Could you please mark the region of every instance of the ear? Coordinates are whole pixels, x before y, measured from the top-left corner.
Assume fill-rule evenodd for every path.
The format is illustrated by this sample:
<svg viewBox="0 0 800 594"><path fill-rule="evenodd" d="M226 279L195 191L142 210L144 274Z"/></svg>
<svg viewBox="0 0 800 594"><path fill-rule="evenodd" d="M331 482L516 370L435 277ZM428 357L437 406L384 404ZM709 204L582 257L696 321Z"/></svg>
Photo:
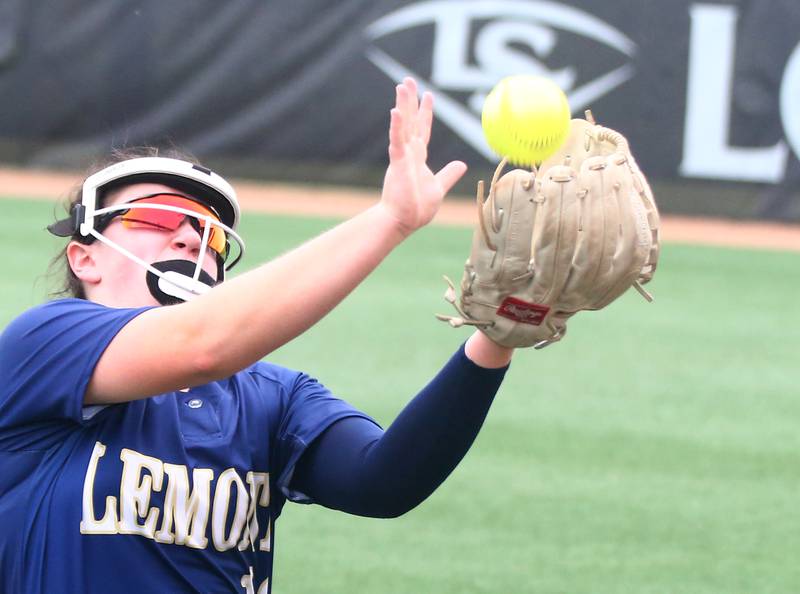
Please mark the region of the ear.
<svg viewBox="0 0 800 594"><path fill-rule="evenodd" d="M94 258L92 246L73 241L67 247L66 253L69 264L74 274L82 281L89 284L96 284L100 282L101 278L100 271Z"/></svg>

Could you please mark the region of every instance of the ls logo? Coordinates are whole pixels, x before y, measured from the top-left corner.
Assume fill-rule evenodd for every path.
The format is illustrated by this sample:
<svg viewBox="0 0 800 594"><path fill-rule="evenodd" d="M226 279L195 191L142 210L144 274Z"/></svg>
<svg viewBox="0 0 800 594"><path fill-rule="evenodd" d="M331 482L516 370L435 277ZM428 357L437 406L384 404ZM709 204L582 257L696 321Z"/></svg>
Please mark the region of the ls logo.
<svg viewBox="0 0 800 594"><path fill-rule="evenodd" d="M368 59L393 80L400 80L405 76L414 76L422 90L436 91L437 97L436 116L479 153L491 160L494 156L483 136L480 123L480 112L486 95L501 78L514 74L530 74L548 76L567 93L572 111L577 113L633 76L633 66L629 63L637 48L627 36L594 16L575 8L544 0L433 0L409 5L382 17L368 26L365 32L370 42L367 52ZM429 80L407 67L396 56L408 48L418 52L421 45L419 41L427 27L433 30L431 76ZM591 78L576 65L564 64L563 56L559 57L559 42L576 45L582 50L575 55L587 55L611 66Z"/></svg>

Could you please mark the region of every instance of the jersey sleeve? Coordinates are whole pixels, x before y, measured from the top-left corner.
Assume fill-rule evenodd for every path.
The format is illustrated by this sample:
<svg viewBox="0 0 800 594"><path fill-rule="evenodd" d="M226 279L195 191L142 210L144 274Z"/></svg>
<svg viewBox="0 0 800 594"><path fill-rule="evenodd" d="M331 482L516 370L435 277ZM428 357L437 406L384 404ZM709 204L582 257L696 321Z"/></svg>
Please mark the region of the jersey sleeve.
<svg viewBox="0 0 800 594"><path fill-rule="evenodd" d="M0 336L0 377L4 377L0 390L0 436L10 428L57 420L81 423L84 394L99 358L120 329L137 315L149 308L129 309L110 308L90 301L76 299L63 299L49 302L27 311L13 321Z"/></svg>
<svg viewBox="0 0 800 594"><path fill-rule="evenodd" d="M312 499L303 493L289 487L298 461L307 448L321 433L338 420L349 417L360 417L378 425L373 419L343 400L336 397L323 385L313 378L303 374L298 374L288 394L274 444L275 449L274 453L281 469L276 483L285 497L290 500L301 503L313 503Z"/></svg>

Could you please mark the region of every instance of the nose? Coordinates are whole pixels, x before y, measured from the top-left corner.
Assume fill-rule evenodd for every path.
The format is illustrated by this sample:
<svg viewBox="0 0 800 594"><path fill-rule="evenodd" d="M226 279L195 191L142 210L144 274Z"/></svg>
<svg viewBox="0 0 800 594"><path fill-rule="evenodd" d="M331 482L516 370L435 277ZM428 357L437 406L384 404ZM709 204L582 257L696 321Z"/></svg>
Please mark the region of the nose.
<svg viewBox="0 0 800 594"><path fill-rule="evenodd" d="M202 241L202 237L198 231L192 226L188 216L174 232L170 242L170 247L172 252L179 255L179 257L196 262L201 262L201 266L207 273L216 278L219 272L217 261L211 250L207 249L205 255L200 255L200 248Z"/></svg>
<svg viewBox="0 0 800 594"><path fill-rule="evenodd" d="M179 251L188 251L191 255L196 257L199 253L200 247L202 240L200 233L192 226L187 217L174 233L171 242L172 247Z"/></svg>

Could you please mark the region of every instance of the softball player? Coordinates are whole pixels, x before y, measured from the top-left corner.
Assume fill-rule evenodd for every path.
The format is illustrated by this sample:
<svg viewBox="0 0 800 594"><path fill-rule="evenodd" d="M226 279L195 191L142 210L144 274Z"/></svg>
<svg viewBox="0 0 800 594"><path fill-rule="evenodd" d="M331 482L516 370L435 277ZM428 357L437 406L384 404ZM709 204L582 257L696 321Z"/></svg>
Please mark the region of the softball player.
<svg viewBox="0 0 800 594"><path fill-rule="evenodd" d="M419 104L412 79L399 84L390 124L389 163L380 203L280 258L223 283L225 274L244 254L244 243L236 231L240 216L234 189L214 172L182 160L162 157L127 158L86 178L67 218L49 227L54 234L71 238L65 251L75 296L48 302L21 314L0 336L0 591L7 593L190 592L270 592L276 520L285 501L312 502L362 516L389 517L405 513L426 498L456 466L476 436L513 353L475 332L386 430L305 374L261 362L261 358L314 325L358 284L408 235L431 220L445 195L467 168L454 161L435 174L426 165L433 99L427 93Z"/></svg>

